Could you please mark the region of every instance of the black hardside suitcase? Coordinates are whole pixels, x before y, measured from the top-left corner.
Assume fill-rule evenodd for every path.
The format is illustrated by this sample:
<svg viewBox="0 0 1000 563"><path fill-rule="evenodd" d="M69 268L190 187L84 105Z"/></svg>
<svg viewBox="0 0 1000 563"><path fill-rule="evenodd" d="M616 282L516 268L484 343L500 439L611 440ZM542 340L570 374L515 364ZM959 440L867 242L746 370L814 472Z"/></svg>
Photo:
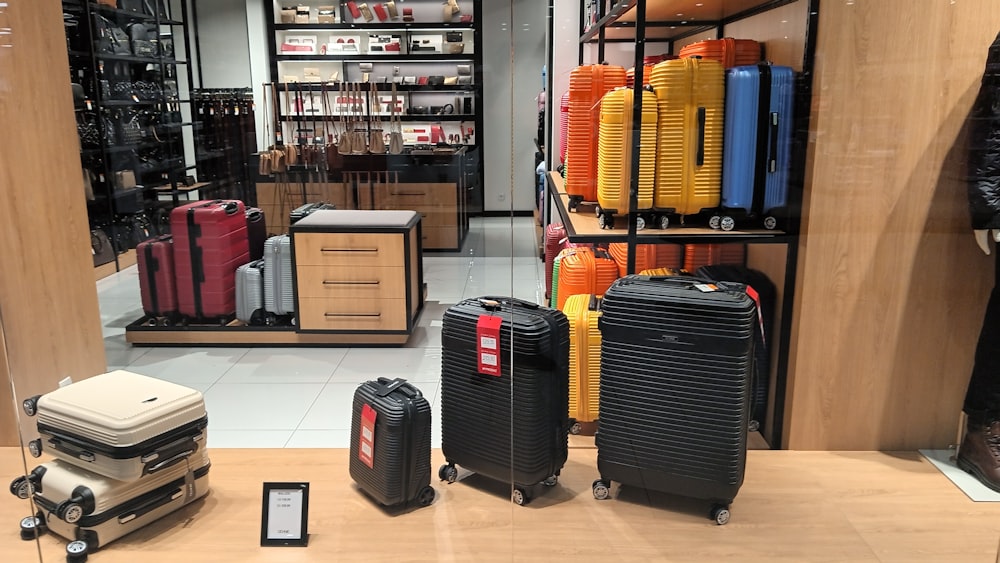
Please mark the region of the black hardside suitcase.
<svg viewBox="0 0 1000 563"><path fill-rule="evenodd" d="M324 210L329 210L336 209L336 206L330 203L324 202L317 203L307 203L292 210L289 215L289 224L292 225L305 218L317 211Z"/></svg>
<svg viewBox="0 0 1000 563"><path fill-rule="evenodd" d="M262 209L249 207L245 211L247 223L247 232L249 248L249 258L250 262L262 259L264 255L264 248L267 237L266 217Z"/></svg>
<svg viewBox="0 0 1000 563"><path fill-rule="evenodd" d="M553 485L567 459L569 324L563 312L528 302L504 297L484 297L464 300L448 309L443 316L441 405L442 449L447 462L438 472L442 481L455 482L458 474L456 464L495 480L513 483L512 498L516 504L525 504L530 500L538 484ZM513 360L511 356L512 333L515 342Z"/></svg>
<svg viewBox="0 0 1000 563"><path fill-rule="evenodd" d="M433 501L436 493L430 485L431 473L431 407L418 388L401 379L381 378L361 384L356 390L353 402L349 469L351 476L365 492L384 506L397 506L415 501L421 506L429 506Z"/></svg>
<svg viewBox="0 0 1000 563"><path fill-rule="evenodd" d="M745 470L751 368L757 316L755 304L741 284L712 284L696 278L631 276L617 280L605 294L599 326L602 334L600 406L600 427L596 437L600 478L592 484L595 498L608 499L612 481L714 502L711 517L720 525L729 521L729 506L742 484Z"/></svg>
<svg viewBox="0 0 1000 563"><path fill-rule="evenodd" d="M757 270L733 265L711 265L699 268L695 273L697 277L708 280L742 283L752 287L758 297L757 304L761 319L759 330L755 331L754 359L751 386L750 431L757 431L766 418L770 385L771 361L770 357L771 343L778 336L773 332L774 324L774 315L777 292L775 285L766 274Z"/></svg>

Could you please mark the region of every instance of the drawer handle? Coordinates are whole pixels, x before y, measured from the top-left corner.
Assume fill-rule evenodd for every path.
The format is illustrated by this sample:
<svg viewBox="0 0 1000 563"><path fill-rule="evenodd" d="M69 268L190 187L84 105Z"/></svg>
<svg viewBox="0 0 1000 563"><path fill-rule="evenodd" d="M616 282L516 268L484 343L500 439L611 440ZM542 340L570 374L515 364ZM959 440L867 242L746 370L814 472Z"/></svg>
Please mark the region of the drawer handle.
<svg viewBox="0 0 1000 563"><path fill-rule="evenodd" d="M332 317L336 318L341 317L351 317L372 318L376 318L381 317L381 313L354 314L340 313L325 313L325 317Z"/></svg>
<svg viewBox="0 0 1000 563"><path fill-rule="evenodd" d="M341 252L346 253L376 253L380 251L377 247L375 248L370 248L366 249L362 248L322 248L321 250L322 252L331 253Z"/></svg>
<svg viewBox="0 0 1000 563"><path fill-rule="evenodd" d="M323 283L325 285L380 285L380 281L346 281L324 280Z"/></svg>
<svg viewBox="0 0 1000 563"><path fill-rule="evenodd" d="M393 195L400 196L427 196L426 192L398 192L393 194Z"/></svg>

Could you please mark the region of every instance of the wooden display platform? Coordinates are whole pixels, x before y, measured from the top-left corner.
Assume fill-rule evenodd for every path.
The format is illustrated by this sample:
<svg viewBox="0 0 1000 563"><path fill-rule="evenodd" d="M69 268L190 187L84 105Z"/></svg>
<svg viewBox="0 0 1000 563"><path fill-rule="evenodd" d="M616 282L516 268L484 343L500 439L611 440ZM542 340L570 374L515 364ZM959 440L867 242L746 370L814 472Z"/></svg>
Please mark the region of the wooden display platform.
<svg viewBox="0 0 1000 563"><path fill-rule="evenodd" d="M522 508L510 504L509 486L460 470L460 481L449 485L432 478L437 495L432 505L405 513L379 508L353 484L348 471L348 449L210 449L209 496L99 550L89 560L102 563L212 562L217 563L364 561L370 563L408 561L507 561L586 562L609 561L707 561L784 562L824 561L993 562L996 557L1000 503L974 503L918 453L749 451L745 482L732 507L732 521L722 528L707 519L708 503L615 485L612 500L596 501L590 487L597 475L595 448L571 448L559 483ZM305 481L310 483L308 548L259 547L262 482ZM6 493L0 496L0 542L6 561L37 562L39 549L45 561L64 561L66 540L47 533L37 543L19 540L18 521L32 512L28 502ZM17 447L0 449L0 474L12 479L25 470ZM432 472L444 461L439 449L432 452ZM28 457L29 469L37 461Z"/></svg>
<svg viewBox="0 0 1000 563"><path fill-rule="evenodd" d="M358 346L402 346L409 340L410 334L308 333L298 333L294 326L280 327L256 326L248 326L238 321L234 321L224 326L213 325L163 326L148 326L147 318L143 317L127 326L125 336L128 343L135 345L160 346Z"/></svg>
<svg viewBox="0 0 1000 563"><path fill-rule="evenodd" d="M136 264L137 260L135 249L131 249L123 253L118 255L118 269L113 261L94 268L95 276L95 280L100 280Z"/></svg>
<svg viewBox="0 0 1000 563"><path fill-rule="evenodd" d="M557 172L547 173L549 191L558 214L566 228L567 234L571 242L586 243L615 242L627 242L628 232L625 216L617 216L615 229L601 229L596 216L596 205L583 204L574 212L569 211L569 196L563 190L563 179ZM777 230L753 229L726 231L712 229L706 226L685 226L679 225L665 229L647 228L636 232L639 243L672 242L678 243L731 242L766 242L785 243L789 242L785 232Z"/></svg>

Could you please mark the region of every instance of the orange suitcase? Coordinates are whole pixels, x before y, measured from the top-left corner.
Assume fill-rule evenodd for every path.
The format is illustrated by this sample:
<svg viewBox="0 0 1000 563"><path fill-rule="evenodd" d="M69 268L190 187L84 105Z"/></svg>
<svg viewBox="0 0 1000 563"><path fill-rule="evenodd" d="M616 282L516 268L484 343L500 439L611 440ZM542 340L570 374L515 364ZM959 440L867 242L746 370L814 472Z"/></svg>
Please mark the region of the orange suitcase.
<svg viewBox="0 0 1000 563"><path fill-rule="evenodd" d="M703 266L714 265L734 265L745 266L746 245L739 243L718 243L716 244L687 244L685 250L684 269L693 273Z"/></svg>
<svg viewBox="0 0 1000 563"><path fill-rule="evenodd" d="M700 41L683 47L679 53L681 57L699 56L705 59L720 61L726 69L737 66L754 65L761 61L761 45L756 40L725 38L724 39Z"/></svg>
<svg viewBox="0 0 1000 563"><path fill-rule="evenodd" d="M618 277L618 267L614 260L604 251L583 247L566 249L559 255L563 257L558 260L558 268L552 281L557 285L554 296L557 308L561 310L569 296L577 294L593 294L601 296Z"/></svg>
<svg viewBox="0 0 1000 563"><path fill-rule="evenodd" d="M663 268L657 268L645 270L640 272L639 275L646 276L660 277L669 276L677 276L692 275L685 270L680 269L661 267Z"/></svg>
<svg viewBox="0 0 1000 563"><path fill-rule="evenodd" d="M666 268L679 269L683 263L683 246L676 244L637 244L636 249L636 256L635 271L640 272L644 270L659 268ZM628 247L626 243L610 243L609 248L609 253L618 265L619 275L623 278L627 273L627 253Z"/></svg>
<svg viewBox="0 0 1000 563"><path fill-rule="evenodd" d="M625 69L619 66L607 65L584 65L574 69L570 76L567 131L566 170L565 191L570 195L569 208L572 212L581 201L597 201L597 147L599 124L600 101L607 92L625 85Z"/></svg>
<svg viewBox="0 0 1000 563"><path fill-rule="evenodd" d="M600 315L598 298L594 295L578 294L567 298L562 310L569 321L570 346L569 351L569 417L576 421L569 431L574 434L580 433L581 428L580 423L592 422L598 420L601 335L598 325Z"/></svg>

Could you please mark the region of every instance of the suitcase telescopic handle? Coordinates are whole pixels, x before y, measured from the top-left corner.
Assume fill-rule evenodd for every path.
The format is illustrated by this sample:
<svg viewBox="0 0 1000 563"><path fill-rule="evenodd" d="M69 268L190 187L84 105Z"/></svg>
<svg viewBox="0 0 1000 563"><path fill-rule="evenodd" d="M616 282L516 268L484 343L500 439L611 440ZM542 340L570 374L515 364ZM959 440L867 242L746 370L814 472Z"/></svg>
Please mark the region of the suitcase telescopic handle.
<svg viewBox="0 0 1000 563"><path fill-rule="evenodd" d="M408 384L407 380L400 378L391 379L383 377L378 378L379 387L376 392L377 397L385 397L397 390L402 391L411 397L419 396L421 394L414 387Z"/></svg>

